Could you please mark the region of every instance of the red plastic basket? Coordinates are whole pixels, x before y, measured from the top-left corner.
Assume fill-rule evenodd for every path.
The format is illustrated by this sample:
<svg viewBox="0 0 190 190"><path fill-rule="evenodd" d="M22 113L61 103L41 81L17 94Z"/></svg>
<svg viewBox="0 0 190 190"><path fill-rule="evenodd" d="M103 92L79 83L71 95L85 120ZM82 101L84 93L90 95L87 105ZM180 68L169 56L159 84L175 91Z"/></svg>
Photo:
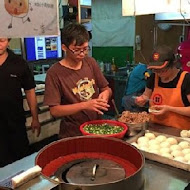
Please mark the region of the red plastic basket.
<svg viewBox="0 0 190 190"><path fill-rule="evenodd" d="M128 130L128 129L127 125L121 122L113 120L92 120L94 121L90 121L83 123L80 127L80 131L81 131L83 135L98 136L109 137L113 137L122 139ZM87 125L92 124L103 124L106 123L110 125L115 125L123 127L123 131L119 133L111 134L104 135L94 134L86 132L83 128Z"/></svg>

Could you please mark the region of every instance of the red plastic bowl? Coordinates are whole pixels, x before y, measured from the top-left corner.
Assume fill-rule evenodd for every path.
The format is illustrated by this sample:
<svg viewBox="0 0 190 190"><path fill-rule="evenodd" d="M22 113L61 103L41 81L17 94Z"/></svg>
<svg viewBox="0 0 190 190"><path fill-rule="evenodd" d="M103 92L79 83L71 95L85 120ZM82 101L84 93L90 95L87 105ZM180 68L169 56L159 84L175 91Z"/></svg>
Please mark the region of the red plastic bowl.
<svg viewBox="0 0 190 190"><path fill-rule="evenodd" d="M90 121L83 123L80 127L80 131L81 131L83 135L99 136L106 137L113 137L122 139L128 130L128 129L127 125L121 122L113 120L92 120L94 121ZM106 123L110 125L115 125L123 127L123 131L119 133L104 135L94 134L86 132L83 128L87 125L92 124L103 124Z"/></svg>

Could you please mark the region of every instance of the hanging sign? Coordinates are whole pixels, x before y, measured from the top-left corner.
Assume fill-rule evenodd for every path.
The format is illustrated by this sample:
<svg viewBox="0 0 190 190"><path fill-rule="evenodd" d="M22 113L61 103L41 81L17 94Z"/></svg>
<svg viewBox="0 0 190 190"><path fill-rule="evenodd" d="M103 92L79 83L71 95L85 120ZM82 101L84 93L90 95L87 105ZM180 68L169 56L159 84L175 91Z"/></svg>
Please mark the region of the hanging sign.
<svg viewBox="0 0 190 190"><path fill-rule="evenodd" d="M159 13L174 12L179 12L183 14L183 13L185 14L189 12L190 14L190 0L149 0L122 0L122 15L125 16L129 16L142 15Z"/></svg>
<svg viewBox="0 0 190 190"><path fill-rule="evenodd" d="M7 37L11 38L16 37L37 36L42 35L57 35L59 34L58 15L58 0L1 0L0 3L0 21L1 25L0 30L0 37Z"/></svg>

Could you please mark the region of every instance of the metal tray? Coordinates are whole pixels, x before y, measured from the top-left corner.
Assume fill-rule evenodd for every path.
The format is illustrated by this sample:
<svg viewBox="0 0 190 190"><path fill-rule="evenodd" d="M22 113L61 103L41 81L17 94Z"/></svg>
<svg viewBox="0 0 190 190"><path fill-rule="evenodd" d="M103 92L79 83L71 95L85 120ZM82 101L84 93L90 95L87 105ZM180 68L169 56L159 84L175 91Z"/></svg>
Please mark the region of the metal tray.
<svg viewBox="0 0 190 190"><path fill-rule="evenodd" d="M188 164L174 160L164 157L160 155L144 151L139 149L144 155L146 159L147 159L159 162L160 163L172 166L178 168L188 171L190 171L190 164ZM171 137L175 138L178 142L185 141L184 139L179 137L173 136L166 134L160 133L153 131L148 130L144 132L149 132L153 133L157 136L159 135L163 135L167 137ZM143 135L145 134L141 133L136 136L127 140L126 141L130 143L138 141L136 140L141 136L145 136ZM187 142L189 142L188 140Z"/></svg>

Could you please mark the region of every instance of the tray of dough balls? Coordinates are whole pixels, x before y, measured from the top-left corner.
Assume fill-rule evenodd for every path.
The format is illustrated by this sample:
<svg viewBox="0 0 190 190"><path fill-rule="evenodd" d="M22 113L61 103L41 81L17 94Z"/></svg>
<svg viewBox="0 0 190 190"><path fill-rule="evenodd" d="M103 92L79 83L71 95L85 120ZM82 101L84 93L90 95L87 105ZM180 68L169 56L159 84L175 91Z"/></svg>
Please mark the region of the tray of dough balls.
<svg viewBox="0 0 190 190"><path fill-rule="evenodd" d="M183 138L185 140L190 142L190 130L182 130L180 133L181 138Z"/></svg>
<svg viewBox="0 0 190 190"><path fill-rule="evenodd" d="M178 168L188 171L190 171L190 142L183 139L179 137L176 137L169 135L146 130L144 135L136 138L133 138L130 142L128 141L130 143L140 150L142 151L146 158L155 161L172 166Z"/></svg>

